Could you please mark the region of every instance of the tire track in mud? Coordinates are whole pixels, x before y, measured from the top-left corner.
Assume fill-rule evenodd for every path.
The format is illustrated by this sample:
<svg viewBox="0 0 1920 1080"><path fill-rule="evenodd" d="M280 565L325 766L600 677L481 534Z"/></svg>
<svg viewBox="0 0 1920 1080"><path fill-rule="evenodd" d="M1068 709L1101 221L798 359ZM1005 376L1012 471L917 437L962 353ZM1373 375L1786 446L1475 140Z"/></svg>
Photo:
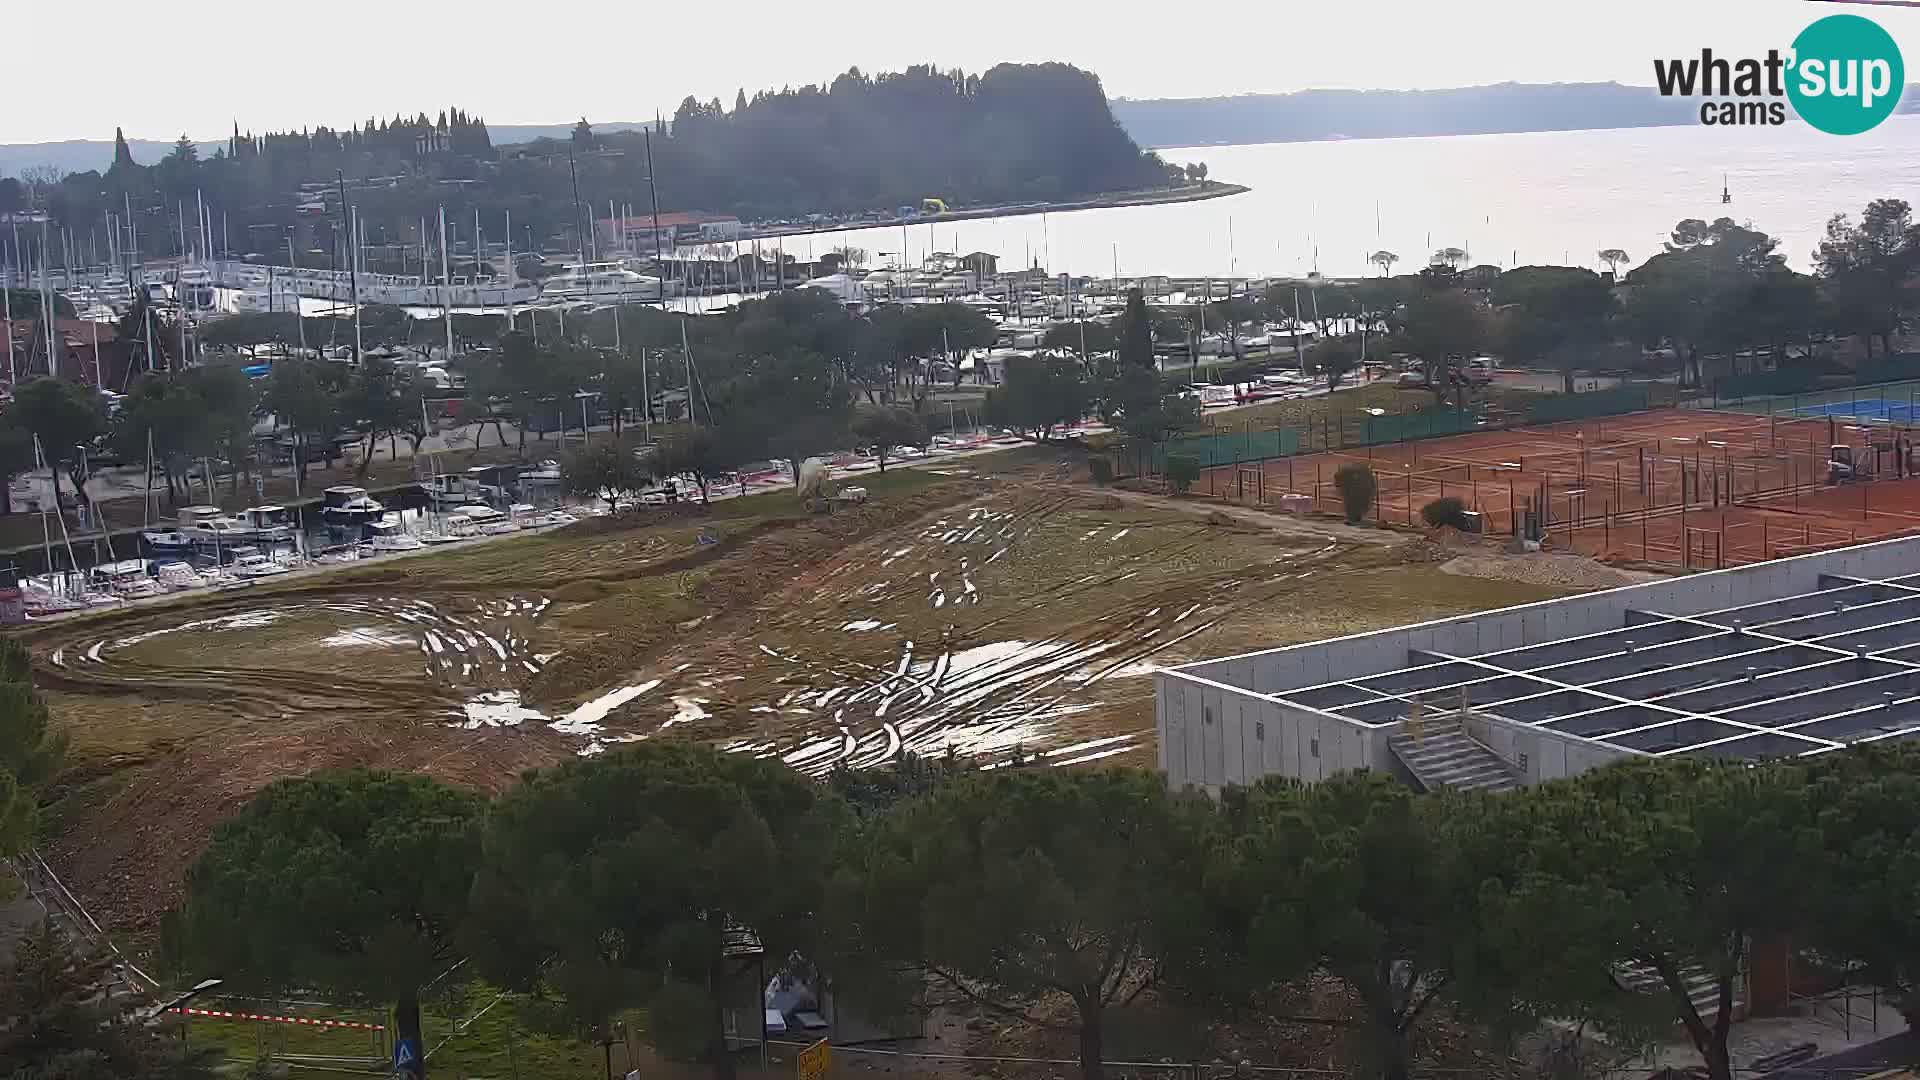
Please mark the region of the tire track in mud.
<svg viewBox="0 0 1920 1080"><path fill-rule="evenodd" d="M807 686L747 710L764 726L778 723L799 729L792 734L759 733L722 744L730 751L777 758L804 773L820 775L839 765L860 768L881 764L902 750L925 754L951 751L976 758L988 769L1027 756L1060 765L1078 764L1130 751L1149 731L1125 733L1027 754L1029 749L1058 739L1063 720L1102 707L1098 685L1111 677L1146 674L1149 659L1210 628L1239 608L1283 593L1352 546L1335 542L1287 552L1269 563L1222 572L1212 579L1163 582L1143 589L1127 584L1157 563L1203 555L1211 526L1181 521L1143 524L1183 529L1182 536L1130 552L1119 566L1057 583L1011 602L1012 609L966 628L960 642L951 624L931 650L905 639L892 667L812 658L813 648L756 646L763 655L793 665ZM1011 515L977 506L923 525L914 544L889 544L878 554L850 550L827 577L889 567L912 554L946 556L982 522L999 526L991 535L1007 542L997 550L1003 556L1058 512L1085 505L1085 498L1051 496L1017 503ZM990 630L1043 610L1062 610L1101 593L1117 598L1106 610L1088 604L1087 615L1052 629L1043 640L992 642ZM839 603L913 602L928 579L927 562L898 580L840 592ZM1119 541L1144 523L1122 523L1086 532L1080 542ZM862 633L895 629L880 618L839 620L839 631ZM792 619L774 619L774 624L793 628ZM959 558L962 580L971 561Z"/></svg>
<svg viewBox="0 0 1920 1080"><path fill-rule="evenodd" d="M541 668L542 658L530 652L533 630L550 603L545 597L504 597L436 603L417 597L336 595L321 601L275 596L258 598L255 606L223 603L224 614L182 619L195 608L155 608L132 617L75 624L38 641L37 667L43 683L70 692L182 698L211 703L248 718L265 719L343 710L365 715L427 716L453 708L474 688L516 684ZM257 663L244 666L203 662L209 658L225 658L248 648L246 632L301 621L312 621L312 669ZM367 649L394 657L416 654L424 677L354 672L353 656ZM186 658L178 663L141 656L148 643L177 637Z"/></svg>

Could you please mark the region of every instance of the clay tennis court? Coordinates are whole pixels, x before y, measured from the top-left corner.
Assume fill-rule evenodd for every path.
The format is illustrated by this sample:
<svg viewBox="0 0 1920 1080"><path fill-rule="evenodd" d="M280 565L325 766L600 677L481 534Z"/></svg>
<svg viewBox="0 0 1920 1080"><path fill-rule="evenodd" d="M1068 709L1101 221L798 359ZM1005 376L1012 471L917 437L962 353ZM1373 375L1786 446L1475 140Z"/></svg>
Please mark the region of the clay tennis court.
<svg viewBox="0 0 1920 1080"><path fill-rule="evenodd" d="M1698 410L1666 409L1605 418L1355 448L1208 469L1194 486L1197 493L1280 509L1341 512L1333 475L1344 463L1363 462L1375 470L1380 494L1368 518L1403 524L1418 523L1422 506L1452 496L1480 515L1483 532L1507 536L1524 529L1529 511L1541 517L1549 544L1599 556L1697 568L1734 565L1920 529L1920 479L1910 479L1911 435L1905 425L1843 417L1773 417ZM1861 480L1830 485L1828 460L1835 445L1848 448Z"/></svg>

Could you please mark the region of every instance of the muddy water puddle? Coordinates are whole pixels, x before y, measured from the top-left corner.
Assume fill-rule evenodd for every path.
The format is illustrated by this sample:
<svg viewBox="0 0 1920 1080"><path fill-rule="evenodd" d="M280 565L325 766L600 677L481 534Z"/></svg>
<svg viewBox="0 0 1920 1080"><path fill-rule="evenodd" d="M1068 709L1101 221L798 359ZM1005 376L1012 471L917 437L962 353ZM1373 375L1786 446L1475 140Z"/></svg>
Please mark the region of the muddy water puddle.
<svg viewBox="0 0 1920 1080"><path fill-rule="evenodd" d="M330 675L394 675L417 671L443 686L485 688L508 687L539 671L546 660L531 651L531 635L551 602L543 597L504 597L454 603L388 596L367 596L278 603L217 616L160 624L56 648L47 658L55 666L133 680L199 669L248 669L311 670L316 681L325 682Z"/></svg>

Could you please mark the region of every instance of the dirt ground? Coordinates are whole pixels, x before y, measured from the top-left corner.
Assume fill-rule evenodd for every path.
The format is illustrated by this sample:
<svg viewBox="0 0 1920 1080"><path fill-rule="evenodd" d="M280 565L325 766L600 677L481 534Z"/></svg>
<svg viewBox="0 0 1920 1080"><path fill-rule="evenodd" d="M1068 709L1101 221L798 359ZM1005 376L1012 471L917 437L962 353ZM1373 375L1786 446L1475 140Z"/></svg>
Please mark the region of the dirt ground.
<svg viewBox="0 0 1920 1080"><path fill-rule="evenodd" d="M1345 449L1208 469L1193 489L1212 498L1263 507L1304 500L1323 514L1341 509L1332 477L1343 464L1364 463L1374 470L1380 487L1371 518L1412 526L1428 502L1453 497L1481 515L1489 534L1513 535L1530 508L1543 516L1550 546L1602 559L1692 569L1719 568L1920 531L1920 483L1897 460L1911 438L1906 429L1822 419L1794 419L1694 409L1661 409L1617 416ZM1844 446L1859 466L1859 481L1830 485L1828 459L1834 446Z"/></svg>
<svg viewBox="0 0 1920 1080"><path fill-rule="evenodd" d="M750 499L706 517L590 522L565 530L263 587L45 624L26 634L56 718L73 737L72 766L53 791L45 852L105 925L136 936L152 929L214 825L269 781L322 768L361 765L413 770L495 792L525 769L645 738L687 738L781 760L808 774L880 764L899 751L961 754L987 768L1019 760L1050 766L1154 762L1151 671L1168 663L1534 600L1603 581L1433 573L1434 556L1395 533L1217 513L1063 483L1052 466L1010 476L915 477L865 507L818 518Z"/></svg>

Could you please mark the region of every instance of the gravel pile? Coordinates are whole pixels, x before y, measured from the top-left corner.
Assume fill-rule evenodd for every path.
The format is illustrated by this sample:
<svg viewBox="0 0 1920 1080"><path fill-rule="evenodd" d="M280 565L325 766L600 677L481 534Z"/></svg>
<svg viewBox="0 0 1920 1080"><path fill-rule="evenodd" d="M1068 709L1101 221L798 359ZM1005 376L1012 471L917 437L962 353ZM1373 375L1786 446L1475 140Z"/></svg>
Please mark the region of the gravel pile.
<svg viewBox="0 0 1920 1080"><path fill-rule="evenodd" d="M1441 569L1447 573L1574 589L1603 589L1660 579L1663 575L1612 568L1578 554L1545 552L1522 554L1498 554L1481 551L1460 555L1445 562Z"/></svg>

